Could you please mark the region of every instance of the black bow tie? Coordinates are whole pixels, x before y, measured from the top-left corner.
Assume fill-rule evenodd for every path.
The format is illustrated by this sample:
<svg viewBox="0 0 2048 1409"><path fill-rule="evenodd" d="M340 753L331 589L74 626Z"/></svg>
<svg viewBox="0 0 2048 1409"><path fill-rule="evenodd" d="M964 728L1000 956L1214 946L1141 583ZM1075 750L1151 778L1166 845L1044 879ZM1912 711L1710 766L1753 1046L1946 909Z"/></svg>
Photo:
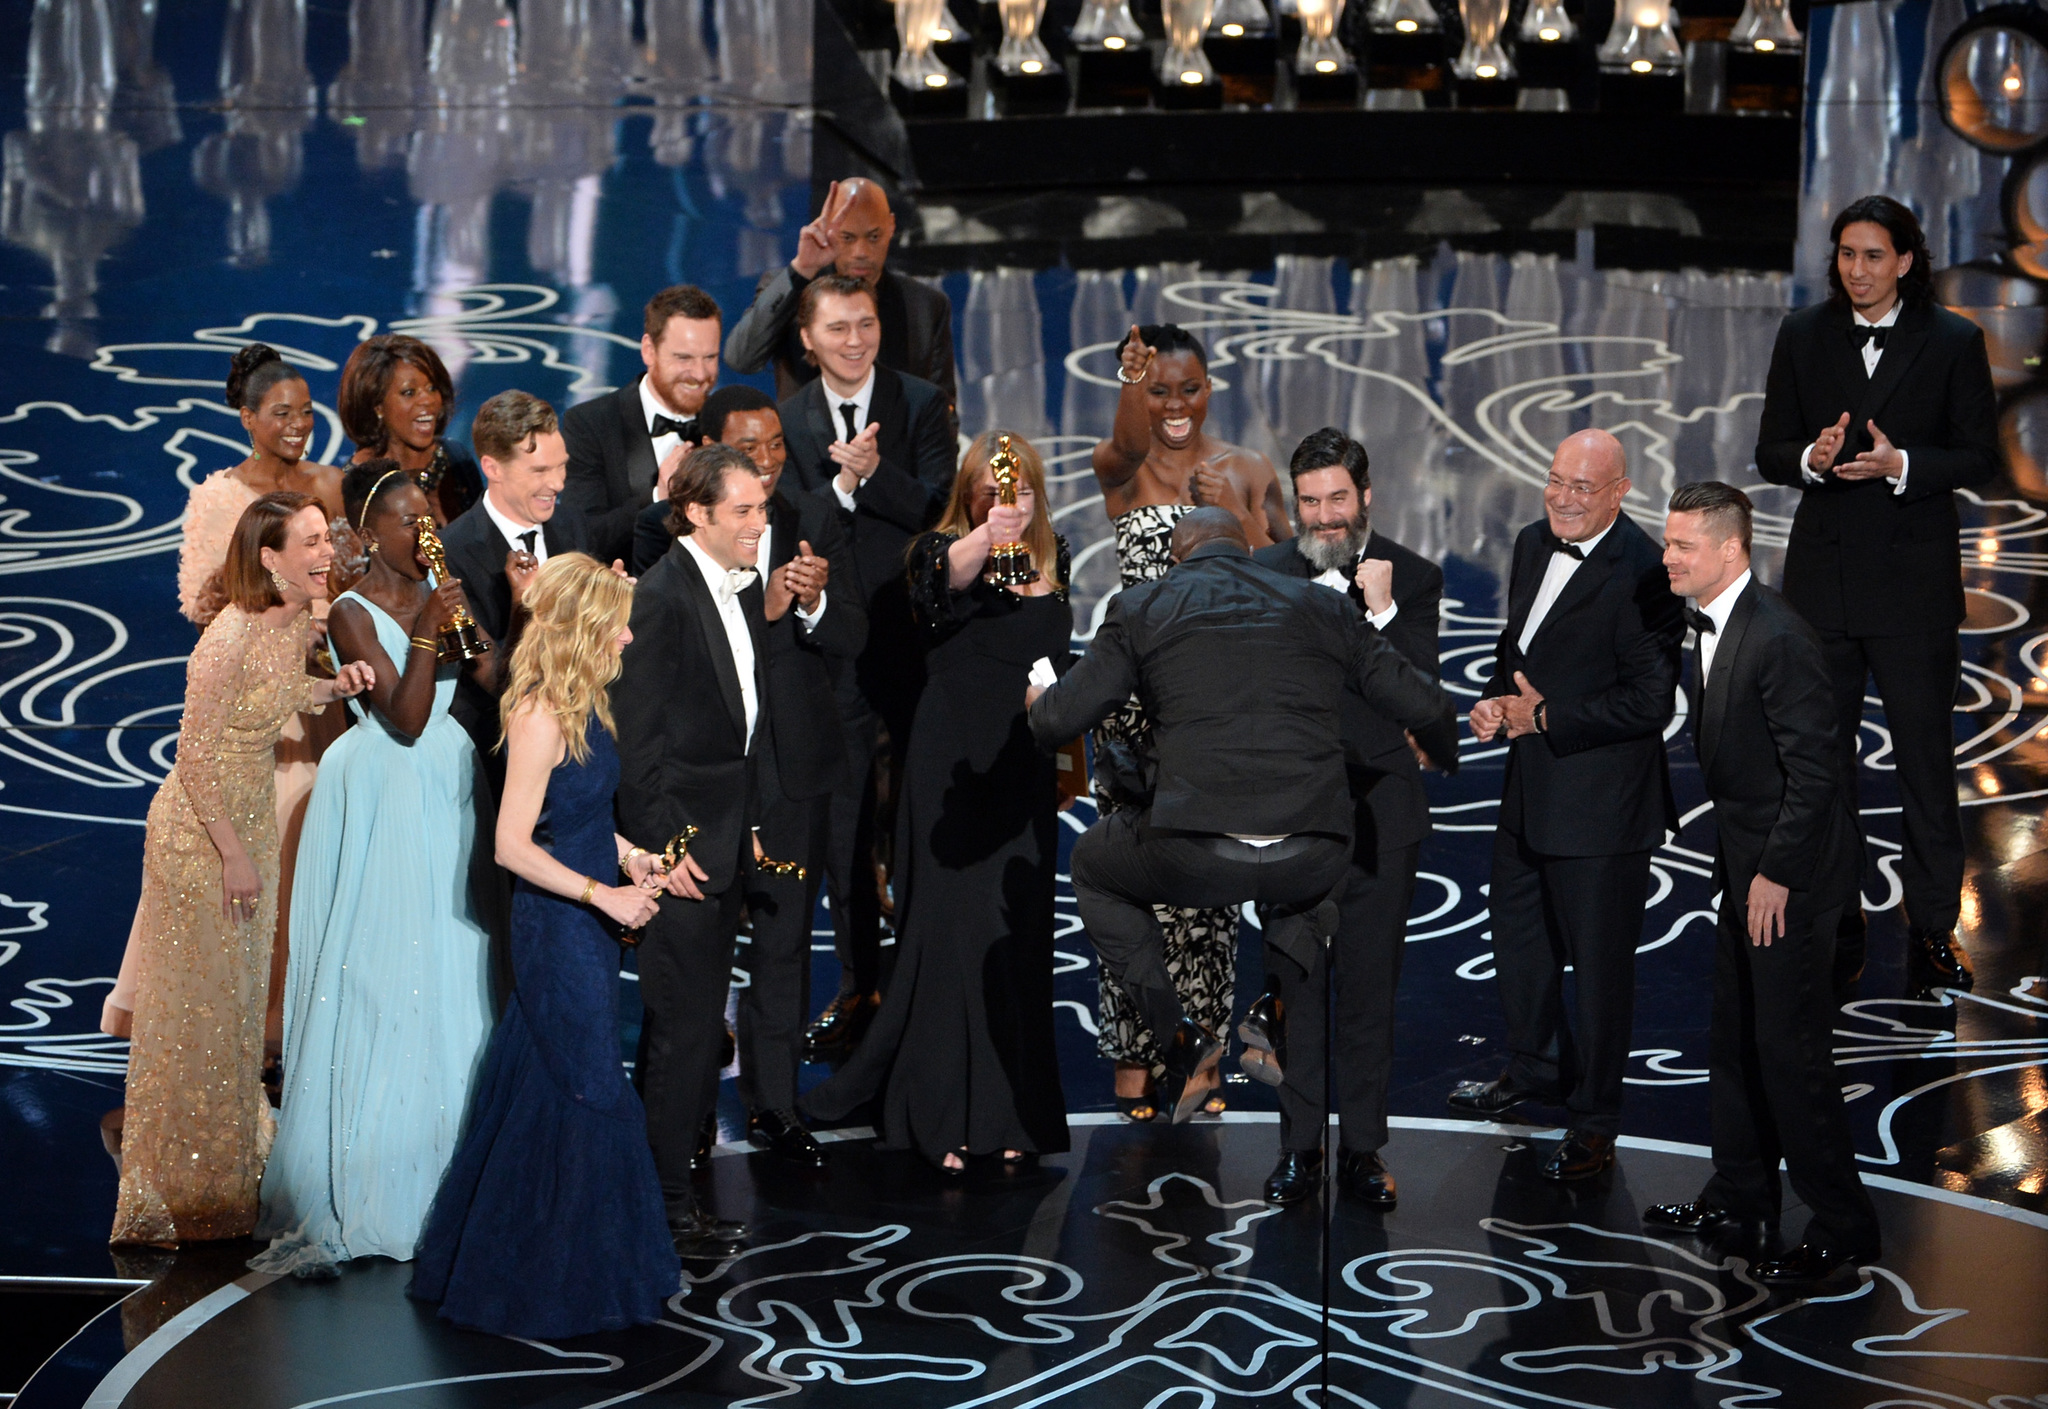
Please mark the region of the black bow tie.
<svg viewBox="0 0 2048 1409"><path fill-rule="evenodd" d="M1584 560L1585 553L1578 544L1565 542L1546 526L1543 531L1543 538L1548 551L1552 553L1561 553L1578 560Z"/></svg>
<svg viewBox="0 0 2048 1409"><path fill-rule="evenodd" d="M653 416L650 431L650 438L657 438L670 434L678 435L687 441L695 440L697 436L697 422L695 418L687 420L679 420L658 413Z"/></svg>
<svg viewBox="0 0 2048 1409"><path fill-rule="evenodd" d="M1880 352L1884 348L1889 328L1858 324L1851 330L1859 348L1873 344Z"/></svg>
<svg viewBox="0 0 2048 1409"><path fill-rule="evenodd" d="M1715 633L1716 627L1713 618L1704 610L1690 607L1685 610L1687 619L1694 629L1703 636Z"/></svg>

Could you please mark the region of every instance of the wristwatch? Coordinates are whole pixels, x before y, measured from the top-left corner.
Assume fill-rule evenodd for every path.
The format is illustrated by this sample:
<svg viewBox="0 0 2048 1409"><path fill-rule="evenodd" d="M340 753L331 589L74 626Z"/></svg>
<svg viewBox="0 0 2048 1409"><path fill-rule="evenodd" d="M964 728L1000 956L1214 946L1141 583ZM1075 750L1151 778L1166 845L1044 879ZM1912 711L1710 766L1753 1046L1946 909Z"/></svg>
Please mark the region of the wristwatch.
<svg viewBox="0 0 2048 1409"><path fill-rule="evenodd" d="M1547 733L1547 700L1538 702L1533 711L1533 721L1536 731L1540 733Z"/></svg>

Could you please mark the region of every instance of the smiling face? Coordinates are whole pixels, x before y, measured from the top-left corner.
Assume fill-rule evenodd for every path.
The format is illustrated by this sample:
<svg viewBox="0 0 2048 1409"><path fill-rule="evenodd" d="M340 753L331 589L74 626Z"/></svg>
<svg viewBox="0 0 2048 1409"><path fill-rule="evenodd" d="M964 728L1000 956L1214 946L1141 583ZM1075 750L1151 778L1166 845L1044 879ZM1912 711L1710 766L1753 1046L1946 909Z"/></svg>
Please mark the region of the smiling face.
<svg viewBox="0 0 2048 1409"><path fill-rule="evenodd" d="M398 362L395 367L379 407L381 423L393 439L417 451L430 451L440 432L446 408L443 399L426 373L410 362Z"/></svg>
<svg viewBox="0 0 2048 1409"><path fill-rule="evenodd" d="M1620 444L1604 431L1577 432L1561 443L1555 455L1543 496L1547 520L1553 533L1565 543L1581 542L1602 532L1613 523L1630 485Z"/></svg>
<svg viewBox="0 0 2048 1409"><path fill-rule="evenodd" d="M417 557L418 529L421 521L432 519L426 498L415 482L408 479L383 493L367 516L365 531L376 543L375 557L399 575L416 581L425 579L426 570Z"/></svg>
<svg viewBox="0 0 2048 1409"><path fill-rule="evenodd" d="M753 568L757 565L760 540L767 527L767 497L758 474L734 468L725 473L723 497L711 509L695 502L686 506L686 514L695 527L691 537L714 562L727 570Z"/></svg>
<svg viewBox="0 0 2048 1409"><path fill-rule="evenodd" d="M1748 556L1743 549L1739 533L1730 532L1724 537L1717 537L1710 516L1701 512L1674 512L1667 516L1663 560L1673 594L1693 598L1704 605L1714 600L1748 566Z"/></svg>
<svg viewBox="0 0 2048 1409"><path fill-rule="evenodd" d="M1319 571L1350 568L1364 547L1369 533L1368 512L1371 500L1370 487L1359 491L1347 469L1340 465L1306 471L1294 477L1295 495L1294 517L1298 549Z"/></svg>
<svg viewBox="0 0 2048 1409"><path fill-rule="evenodd" d="M818 297L811 321L800 330L803 343L815 358L830 388L842 396L856 391L867 378L879 350L879 322L875 300L870 296L825 293Z"/></svg>
<svg viewBox="0 0 2048 1409"><path fill-rule="evenodd" d="M240 412L241 421L256 453L293 465L304 459L313 430L315 418L312 399L306 381L295 377L288 377L272 385L255 407L244 406Z"/></svg>
<svg viewBox="0 0 2048 1409"><path fill-rule="evenodd" d="M862 280L872 285L879 279L886 261L895 226L892 212L880 187L870 182L860 181L854 198L841 220L833 245L834 268L837 273Z"/></svg>
<svg viewBox="0 0 2048 1409"><path fill-rule="evenodd" d="M778 411L772 408L762 408L757 410L733 411L726 416L720 442L737 448L749 458L760 472L765 495L773 497L786 461L786 448Z"/></svg>
<svg viewBox="0 0 2048 1409"><path fill-rule="evenodd" d="M324 511L319 505L309 505L297 512L288 523L284 545L282 549L263 548L258 555L265 569L279 575L286 585L279 591L286 605L294 608L327 596L326 576L335 556Z"/></svg>
<svg viewBox="0 0 2048 1409"><path fill-rule="evenodd" d="M642 335L641 349L648 385L658 398L678 419L695 416L714 387L719 374L718 360L721 326L717 319L694 319L675 314L666 321L659 341Z"/></svg>
<svg viewBox="0 0 2048 1409"><path fill-rule="evenodd" d="M518 450L506 461L485 454L479 462L488 484L487 493L495 507L518 526L537 527L550 521L566 482L567 456L563 435L556 431L535 434L528 447Z"/></svg>
<svg viewBox="0 0 2048 1409"><path fill-rule="evenodd" d="M1210 379L1200 359L1186 351L1154 356L1147 373L1146 404L1154 441L1170 449L1181 449L1191 444L1204 423L1211 387Z"/></svg>
<svg viewBox="0 0 2048 1409"><path fill-rule="evenodd" d="M1836 269L1853 308L1871 322L1882 317L1896 300L1899 279L1912 268L1913 253L1898 253L1886 228L1872 220L1848 224L1843 230L1836 251Z"/></svg>

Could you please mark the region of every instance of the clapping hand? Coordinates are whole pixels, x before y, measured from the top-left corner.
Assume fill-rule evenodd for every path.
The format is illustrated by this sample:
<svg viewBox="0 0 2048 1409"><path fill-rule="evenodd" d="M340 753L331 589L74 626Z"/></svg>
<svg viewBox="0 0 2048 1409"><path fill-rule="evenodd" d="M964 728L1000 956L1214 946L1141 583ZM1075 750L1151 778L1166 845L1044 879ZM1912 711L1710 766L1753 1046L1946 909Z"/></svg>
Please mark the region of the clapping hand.
<svg viewBox="0 0 2048 1409"><path fill-rule="evenodd" d="M779 620L795 602L805 614L815 612L829 577L829 560L814 554L808 541L799 541L798 555L768 575L765 587L764 614L769 621Z"/></svg>
<svg viewBox="0 0 2048 1409"><path fill-rule="evenodd" d="M1836 470L1838 478L1855 481L1885 478L1895 480L1904 469L1904 457L1878 427L1873 419L1866 423L1872 438L1872 448Z"/></svg>
<svg viewBox="0 0 2048 1409"><path fill-rule="evenodd" d="M878 446L878 423L871 422L855 435L851 441L835 440L828 448L828 454L842 472L852 475L856 481L863 481L878 468L880 461Z"/></svg>
<svg viewBox="0 0 2048 1409"><path fill-rule="evenodd" d="M1535 720L1536 707L1543 702L1544 696L1531 685L1524 673L1517 671L1514 676L1518 689L1518 695L1500 698L1504 722L1511 739L1538 732Z"/></svg>
<svg viewBox="0 0 2048 1409"><path fill-rule="evenodd" d="M1823 429L1816 438L1806 467L1816 474L1825 475L1831 468L1844 443L1851 416L1845 410L1837 422Z"/></svg>
<svg viewBox="0 0 2048 1409"><path fill-rule="evenodd" d="M852 193L842 191L842 183L835 181L830 186L818 217L803 227L799 234L797 251L791 262L793 271L806 280L814 279L834 262L837 238L846 213L852 203Z"/></svg>

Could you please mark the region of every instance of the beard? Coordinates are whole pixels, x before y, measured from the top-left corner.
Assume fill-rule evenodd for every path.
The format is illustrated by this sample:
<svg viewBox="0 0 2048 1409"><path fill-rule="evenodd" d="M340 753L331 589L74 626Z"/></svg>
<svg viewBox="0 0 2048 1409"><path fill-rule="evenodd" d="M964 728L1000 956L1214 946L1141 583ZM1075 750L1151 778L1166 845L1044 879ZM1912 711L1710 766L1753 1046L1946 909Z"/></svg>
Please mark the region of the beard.
<svg viewBox="0 0 2048 1409"><path fill-rule="evenodd" d="M1297 506L1289 511L1296 534L1294 541L1296 550L1319 574L1333 570L1348 572L1355 565L1369 538L1369 517L1363 510L1349 523L1344 537L1335 540L1327 539L1304 525Z"/></svg>

